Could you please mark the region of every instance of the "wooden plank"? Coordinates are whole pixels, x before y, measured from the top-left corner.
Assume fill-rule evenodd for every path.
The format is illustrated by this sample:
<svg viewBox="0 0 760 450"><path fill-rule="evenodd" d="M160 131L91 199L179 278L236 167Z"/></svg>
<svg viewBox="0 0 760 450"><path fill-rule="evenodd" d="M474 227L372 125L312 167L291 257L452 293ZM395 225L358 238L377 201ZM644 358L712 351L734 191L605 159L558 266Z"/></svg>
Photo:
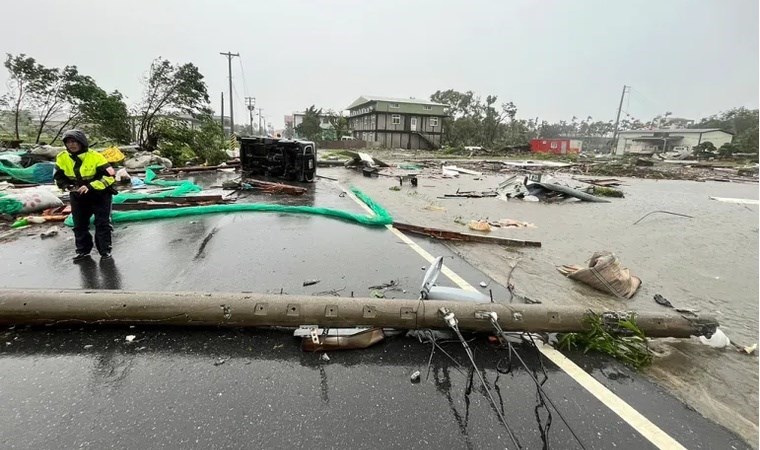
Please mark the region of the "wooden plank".
<svg viewBox="0 0 760 450"><path fill-rule="evenodd" d="M509 246L518 246L541 247L541 242L537 241L531 241L492 236L479 235L475 234L457 232L446 230L397 222L393 222L393 226L399 230L407 232L431 237L442 240L461 241L488 243Z"/></svg>

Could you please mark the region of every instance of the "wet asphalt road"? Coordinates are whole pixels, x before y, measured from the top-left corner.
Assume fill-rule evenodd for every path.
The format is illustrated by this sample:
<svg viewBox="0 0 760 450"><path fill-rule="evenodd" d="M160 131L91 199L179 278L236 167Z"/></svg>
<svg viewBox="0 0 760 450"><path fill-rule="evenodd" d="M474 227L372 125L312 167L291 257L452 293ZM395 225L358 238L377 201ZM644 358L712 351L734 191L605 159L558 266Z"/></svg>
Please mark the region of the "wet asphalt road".
<svg viewBox="0 0 760 450"><path fill-rule="evenodd" d="M302 447L402 448L415 447L474 448L515 448L458 342L443 343L431 354L431 346L404 336L389 338L370 349L329 353L329 361L299 350L299 342L284 330L177 329L150 327L78 328L13 328L0 331L0 439L3 448L181 448ZM426 261L384 228L372 229L327 218L270 214L229 214L116 225L114 263L71 264L73 245L69 232L48 241L29 236L0 245L1 284L6 287L159 290L243 291L312 294L340 289L340 295L369 296L369 286L397 279L400 291L387 291L386 296L416 298ZM525 344L519 350L528 371L506 352L477 337L471 344L496 402L523 448L580 448L571 429L585 448L652 448L650 443L546 359L544 391L558 409L541 407L531 375L544 379L537 352ZM710 422L626 368L605 358L570 355L576 362L687 448L748 448L737 436ZM335 184L320 181L306 198L266 197L264 201L304 203L363 212ZM446 264L474 286L488 279L442 246L424 239L413 239L433 255L446 255ZM507 290L491 282L495 301L507 301ZM409 375L420 369L422 381L413 385ZM303 280L320 279L317 285L302 287Z"/></svg>

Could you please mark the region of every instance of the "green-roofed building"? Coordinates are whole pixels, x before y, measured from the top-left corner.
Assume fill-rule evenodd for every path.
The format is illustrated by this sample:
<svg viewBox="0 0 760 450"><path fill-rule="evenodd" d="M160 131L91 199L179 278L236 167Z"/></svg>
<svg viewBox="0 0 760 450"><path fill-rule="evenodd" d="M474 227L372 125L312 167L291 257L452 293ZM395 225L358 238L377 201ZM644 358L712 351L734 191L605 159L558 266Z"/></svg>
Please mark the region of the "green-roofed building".
<svg viewBox="0 0 760 450"><path fill-rule="evenodd" d="M353 137L384 148L419 149L440 149L443 130L443 118L447 116L445 111L446 105L424 100L369 96L361 96L346 108L350 111L349 120L349 125L353 132Z"/></svg>

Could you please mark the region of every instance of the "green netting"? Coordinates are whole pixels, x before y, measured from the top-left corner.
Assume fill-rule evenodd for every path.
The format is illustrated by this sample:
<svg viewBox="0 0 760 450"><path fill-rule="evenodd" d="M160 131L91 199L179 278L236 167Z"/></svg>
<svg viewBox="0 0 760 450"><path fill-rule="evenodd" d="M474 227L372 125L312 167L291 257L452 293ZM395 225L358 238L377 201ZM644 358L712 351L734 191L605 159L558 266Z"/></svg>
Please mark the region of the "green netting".
<svg viewBox="0 0 760 450"><path fill-rule="evenodd" d="M174 189L155 193L119 193L113 197L113 203L120 204L130 200L135 200L158 199L168 197L177 197L184 196L191 193L203 191L201 187L189 181L173 181L159 180L155 179L156 175L150 168L146 169L145 183L149 185L155 185L167 187L174 187Z"/></svg>
<svg viewBox="0 0 760 450"><path fill-rule="evenodd" d="M199 206L151 210L117 211L112 212L112 219L114 223L182 217L196 215L241 212L271 212L293 214L310 214L331 217L368 226L381 226L392 224L393 220L389 213L365 194L353 186L350 190L373 211L374 215L364 215L338 209L303 206L251 203L231 204ZM69 215L64 224L72 228L73 220Z"/></svg>
<svg viewBox="0 0 760 450"><path fill-rule="evenodd" d="M6 193L0 193L0 213L5 214L14 215L22 210L23 206L22 202L14 198L6 197Z"/></svg>
<svg viewBox="0 0 760 450"><path fill-rule="evenodd" d="M40 162L26 168L16 168L0 165L0 172L4 173L11 177L11 178L29 183L41 184L52 183L54 174L55 164L51 162Z"/></svg>

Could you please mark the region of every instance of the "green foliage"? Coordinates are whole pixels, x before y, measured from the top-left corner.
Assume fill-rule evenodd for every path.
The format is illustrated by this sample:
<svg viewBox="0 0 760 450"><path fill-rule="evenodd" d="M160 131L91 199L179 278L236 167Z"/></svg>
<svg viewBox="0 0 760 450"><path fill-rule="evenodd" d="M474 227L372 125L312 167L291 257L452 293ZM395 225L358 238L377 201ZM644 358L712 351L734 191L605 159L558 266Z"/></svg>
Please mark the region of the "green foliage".
<svg viewBox="0 0 760 450"><path fill-rule="evenodd" d="M606 197L623 198L625 194L621 191L616 189L605 187L599 186L595 186L593 190L593 194L600 197Z"/></svg>
<svg viewBox="0 0 760 450"><path fill-rule="evenodd" d="M719 128L734 133L734 138L733 142L736 146L736 152L743 153L758 153L758 136L760 119L758 109L749 109L741 107L729 110L703 119L699 122L694 124L692 128Z"/></svg>
<svg viewBox="0 0 760 450"><path fill-rule="evenodd" d="M197 67L190 62L183 65L174 65L160 57L152 62L146 81L146 92L140 108L141 117L138 138L140 146L148 150L153 149L157 141L154 131L156 120L162 115L173 113L184 113L190 115L210 114L210 110L208 106L209 98L206 85Z"/></svg>
<svg viewBox="0 0 760 450"><path fill-rule="evenodd" d="M718 153L719 157L724 158L732 158L733 154L738 152L738 146L732 143L725 143L719 148Z"/></svg>
<svg viewBox="0 0 760 450"><path fill-rule="evenodd" d="M335 133L335 139L338 140L342 137L349 134L350 127L348 118L338 114L333 111L328 111L328 119L330 124L333 128Z"/></svg>
<svg viewBox="0 0 760 450"><path fill-rule="evenodd" d="M8 53L4 65L9 73L8 87L9 91L4 101L12 107L15 139L20 139L20 117L24 109L31 109L35 100L41 97L51 82L53 75L51 70L37 63L35 59L22 54L15 56Z"/></svg>
<svg viewBox="0 0 760 450"><path fill-rule="evenodd" d="M652 354L648 347L645 335L636 324L634 319L626 320L619 320L616 325L621 332L612 333L600 316L590 312L586 317L584 324L588 330L580 333L568 333L562 336L558 345L560 349L569 349L582 348L584 353L591 351L601 352L611 356L637 369L647 366L652 362Z"/></svg>
<svg viewBox="0 0 760 450"><path fill-rule="evenodd" d="M109 95L95 83L91 77L80 74L76 66L66 66L62 69L45 67L24 54L13 56L9 54L4 64L10 75L9 84L12 88L10 93L5 96L2 103L12 108L15 135L20 137L22 129L38 143L44 141L54 143L66 128L73 128L81 122L89 124L92 132L101 137L121 143L129 141L128 113L121 96L117 91ZM32 125L30 120L25 121L24 116L30 114L26 111L31 111L37 116L36 124Z"/></svg>
<svg viewBox="0 0 760 450"><path fill-rule="evenodd" d="M710 158L716 156L717 150L713 143L709 141L705 141L696 146L693 147L693 152L694 156L698 159L705 159Z"/></svg>
<svg viewBox="0 0 760 450"><path fill-rule="evenodd" d="M322 129L320 125L320 116L322 113L322 109L316 109L315 104L305 110L302 123L295 127L295 131L298 136L311 141L316 141L321 139Z"/></svg>
<svg viewBox="0 0 760 450"><path fill-rule="evenodd" d="M229 159L225 151L229 143L224 137L220 125L209 115L200 116L198 125L191 127L187 122L176 118L166 117L159 118L156 122L154 131L158 144L158 148L163 156L170 159L176 166L182 166L189 162L204 163L211 165L216 165Z"/></svg>

